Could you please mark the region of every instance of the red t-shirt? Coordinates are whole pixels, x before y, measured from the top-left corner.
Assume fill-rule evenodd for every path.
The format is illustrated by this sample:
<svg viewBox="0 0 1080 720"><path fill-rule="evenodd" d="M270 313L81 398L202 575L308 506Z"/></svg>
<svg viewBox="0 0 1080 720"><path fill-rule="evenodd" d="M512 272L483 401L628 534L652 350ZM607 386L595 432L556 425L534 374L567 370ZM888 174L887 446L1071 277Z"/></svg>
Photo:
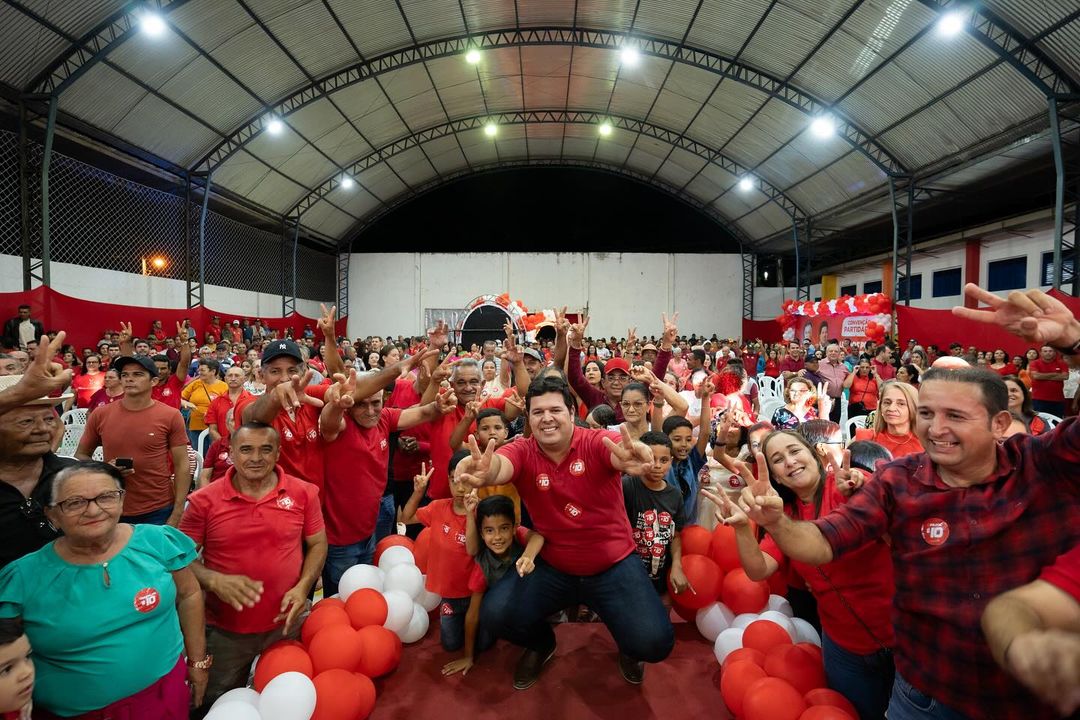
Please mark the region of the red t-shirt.
<svg viewBox="0 0 1080 720"><path fill-rule="evenodd" d="M787 559L770 535L761 542L761 550L780 562L782 571L788 563L806 582L817 601L822 628L842 648L856 654L867 654L880 650L878 641L891 649L894 642L891 608L895 589L892 561L888 545L881 539L874 540L832 562L819 566ZM824 516L837 506L844 504L845 499L836 488L834 477L829 474L825 479L820 516ZM786 506L786 513L798 520L815 520L815 505L796 500L796 507ZM858 613L858 620L852 613Z"/></svg>
<svg viewBox="0 0 1080 720"><path fill-rule="evenodd" d="M151 395L153 399L164 404L179 410L181 403L181 394L184 384L175 374L170 374L167 381L163 384L159 383L152 388Z"/></svg>
<svg viewBox="0 0 1080 720"><path fill-rule="evenodd" d="M91 400L95 393L103 388L105 372L99 372L92 375L80 373L74 376L71 384L73 389L76 393L76 407L85 409L89 407Z"/></svg>
<svg viewBox="0 0 1080 720"><path fill-rule="evenodd" d="M234 464L231 458L229 441L225 438L219 438L210 445L204 459L203 470L207 469L211 470L210 481L212 482L223 478L227 472Z"/></svg>
<svg viewBox="0 0 1080 720"><path fill-rule="evenodd" d="M476 563L466 550L466 517L453 511L453 499L438 499L417 510L416 516L422 524L432 529L427 571L426 589L445 598L462 598L470 595L468 584L472 566Z"/></svg>
<svg viewBox="0 0 1080 720"><path fill-rule="evenodd" d="M456 449L450 447L449 439L458 423L464 417L465 409L459 404L453 411L432 421L430 425L430 455L434 470L427 489L428 496L433 499L450 498L448 468L450 459ZM505 411L505 396L487 398L482 402L481 409L492 408Z"/></svg>
<svg viewBox="0 0 1080 720"><path fill-rule="evenodd" d="M805 364L804 359L794 360L789 357L783 360L779 366L779 370L781 373L786 372L798 373L799 370L805 369Z"/></svg>
<svg viewBox="0 0 1080 720"><path fill-rule="evenodd" d="M340 546L353 544L370 537L375 529L381 499L387 482L389 455L389 434L395 431L402 411L394 408L383 408L377 426L363 429L346 413L344 428L333 442L323 442L324 471L323 498L328 541L332 545Z"/></svg>
<svg viewBox="0 0 1080 720"><path fill-rule="evenodd" d="M1080 602L1080 544L1071 550L1059 556L1052 566L1045 568L1040 575L1040 579L1052 584L1073 597L1076 601Z"/></svg>
<svg viewBox="0 0 1080 720"><path fill-rule="evenodd" d="M418 448L416 452L408 453L398 448L393 448L392 476L396 481L411 482L413 477L421 472L421 463L430 462L430 423L422 423L401 434L417 440ZM414 385L414 376L410 374L403 378L398 378L395 382L395 388L387 405L392 408L405 409L419 404L421 397L416 392Z"/></svg>
<svg viewBox="0 0 1080 720"><path fill-rule="evenodd" d="M229 575L243 575L264 583L262 598L255 606L238 612L210 592L206 597L207 624L235 633L263 633L282 625L273 619L280 613L281 598L299 581L303 560L303 539L321 532L324 528L317 487L282 472L280 466L274 469L278 476L277 487L257 501L240 493L233 484L234 468L230 469L225 478L191 494L179 528L202 548L203 563L209 569Z"/></svg>
<svg viewBox="0 0 1080 720"><path fill-rule="evenodd" d="M541 554L544 560L560 571L574 575L593 575L606 570L636 550L623 498L621 475L610 463L610 453L601 440L606 436L617 442L621 439L616 432L575 427L567 456L558 465L548 457L533 438L514 440L495 451L513 464L514 472L511 479L527 508L535 530L546 538Z"/></svg>
<svg viewBox="0 0 1080 720"><path fill-rule="evenodd" d="M768 377L778 377L780 373L779 367L775 360L771 359L767 359L764 367L763 374Z"/></svg>
<svg viewBox="0 0 1080 720"><path fill-rule="evenodd" d="M233 408L233 403L227 392L214 398L211 402L204 416L204 421L207 425L214 424L219 434L227 441L230 436L230 432L227 421L228 415ZM248 391L242 390L237 399L237 404L244 400L245 396L252 395ZM239 418L234 415L234 426L238 426L236 422Z"/></svg>
<svg viewBox="0 0 1080 720"><path fill-rule="evenodd" d="M871 365L874 370L876 377L882 380L890 380L896 378L896 368L890 364L880 362L875 358L871 360Z"/></svg>
<svg viewBox="0 0 1080 720"><path fill-rule="evenodd" d="M1003 377L1011 375L1018 375L1018 368L1010 362L1008 362L1001 368L995 370L996 373Z"/></svg>
<svg viewBox="0 0 1080 720"><path fill-rule="evenodd" d="M322 448L318 430L318 421L321 409L305 402L291 415L284 410L279 412L272 424L280 435L280 452L278 465L288 474L313 484L321 488L324 474ZM246 397L241 396L234 409L234 416L242 418L243 410L250 404L256 401L259 397L250 394ZM322 400L329 385L309 385L305 390L308 395Z"/></svg>
<svg viewBox="0 0 1080 720"><path fill-rule="evenodd" d="M907 455L925 452L923 447L913 431L905 436L893 436L887 430L880 433L875 433L872 428L856 429L855 440L868 440L876 442L889 450L894 459Z"/></svg>
<svg viewBox="0 0 1080 720"><path fill-rule="evenodd" d="M88 416L95 410L99 408L104 407L120 400L124 397L124 393L120 393L119 395L111 396L107 394L106 390L103 386L91 396L87 406Z"/></svg>
<svg viewBox="0 0 1080 720"><path fill-rule="evenodd" d="M877 408L878 395L878 385L876 379L871 377L866 377L856 374L851 385L849 393L849 403L862 403L867 411L874 410Z"/></svg>
<svg viewBox="0 0 1080 720"><path fill-rule="evenodd" d="M1064 401L1064 380L1040 380L1032 378L1031 387L1031 397L1035 400L1060 403ZM1065 362L1058 358L1046 363L1041 357L1030 362L1028 366L1029 373L1068 373L1068 367Z"/></svg>

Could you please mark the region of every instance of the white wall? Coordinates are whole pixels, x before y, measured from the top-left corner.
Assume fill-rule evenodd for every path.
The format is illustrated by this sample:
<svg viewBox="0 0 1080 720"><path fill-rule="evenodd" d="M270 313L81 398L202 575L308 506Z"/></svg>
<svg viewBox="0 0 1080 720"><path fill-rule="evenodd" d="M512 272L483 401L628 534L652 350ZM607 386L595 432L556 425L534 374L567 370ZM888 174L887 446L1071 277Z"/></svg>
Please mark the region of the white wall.
<svg viewBox="0 0 1080 720"><path fill-rule="evenodd" d="M54 262L50 266L52 288L60 293L81 299L116 304L167 309L182 309L186 307L186 285L183 281ZM280 295L258 293L207 284L204 289L206 307L223 312L270 318L282 316L282 300ZM22 290L22 260L19 256L0 255L0 292L13 292ZM320 313L319 301L297 299L296 312L307 317L318 317ZM331 277L327 282L334 284Z"/></svg>
<svg viewBox="0 0 1080 720"><path fill-rule="evenodd" d="M532 311L566 305L573 313L589 306L591 334L623 336L629 327L637 327L639 334L658 335L661 329L660 313L680 312L680 331L737 336L741 331L741 260L737 254L684 254L485 253L481 254L358 253L351 256L349 280L350 317L348 333L353 337L375 334L421 334L425 308L460 308L481 294L508 292ZM731 313L719 299L730 297L736 305Z"/></svg>

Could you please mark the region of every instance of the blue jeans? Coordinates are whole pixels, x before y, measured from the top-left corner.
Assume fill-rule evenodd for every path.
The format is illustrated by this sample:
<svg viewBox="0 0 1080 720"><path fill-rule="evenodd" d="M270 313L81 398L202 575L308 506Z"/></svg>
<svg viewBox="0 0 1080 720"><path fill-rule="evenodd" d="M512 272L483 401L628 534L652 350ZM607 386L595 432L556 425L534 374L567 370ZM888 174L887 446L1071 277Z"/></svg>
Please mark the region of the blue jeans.
<svg viewBox="0 0 1080 720"><path fill-rule="evenodd" d="M844 649L831 640L826 633L822 632L822 648L828 686L845 696L858 710L861 720L882 720L888 707L895 674L892 653L881 650L864 655L860 655Z"/></svg>
<svg viewBox="0 0 1080 720"><path fill-rule="evenodd" d="M511 571L487 591L481 610L481 622L497 636L537 652L546 653L555 646L554 631L544 618L571 605L583 603L596 612L608 628L620 651L634 660L659 663L670 654L674 644L674 631L667 612L654 589L637 554L633 553L602 572L589 576L576 576L559 571L541 559L537 559L535 571L523 578Z"/></svg>
<svg viewBox="0 0 1080 720"><path fill-rule="evenodd" d="M322 572L323 586L323 597L327 598L338 593L338 584L345 571L356 564L372 564L375 548L375 541L374 536L370 536L366 539L349 545L329 545L327 558Z"/></svg>
<svg viewBox="0 0 1080 720"><path fill-rule="evenodd" d="M967 716L940 703L912 686L897 672L888 708L888 720L968 720Z"/></svg>
<svg viewBox="0 0 1080 720"><path fill-rule="evenodd" d="M465 634L465 617L471 601L471 596L460 598L443 598L439 606L440 622L440 641L443 649L450 652L458 650L464 646ZM478 653L491 647L496 639L494 635L486 629L481 621L478 625L474 648L474 652Z"/></svg>
<svg viewBox="0 0 1080 720"><path fill-rule="evenodd" d="M376 542L396 532L396 509L394 496L392 494L383 496L380 502L376 526L375 535Z"/></svg>
<svg viewBox="0 0 1080 720"><path fill-rule="evenodd" d="M141 524L164 525L171 514L174 506L170 505L161 509L137 515L129 515L121 516L120 521L129 524Z"/></svg>

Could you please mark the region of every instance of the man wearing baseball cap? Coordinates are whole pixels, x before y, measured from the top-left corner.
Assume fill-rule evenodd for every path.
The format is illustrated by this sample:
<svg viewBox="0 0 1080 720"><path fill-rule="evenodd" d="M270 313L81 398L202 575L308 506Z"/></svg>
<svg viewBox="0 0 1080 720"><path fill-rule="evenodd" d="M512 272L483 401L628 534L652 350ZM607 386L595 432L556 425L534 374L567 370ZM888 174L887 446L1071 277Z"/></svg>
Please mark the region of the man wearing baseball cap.
<svg viewBox="0 0 1080 720"><path fill-rule="evenodd" d="M304 357L297 343L287 338L270 341L264 346L259 373L266 389L263 395L240 398L234 410L234 416L242 419L236 424L260 423L273 426L280 436L280 454L278 463L286 473L321 487L323 483L323 460L319 445L318 419L328 385L309 385L313 372L305 366Z"/></svg>
<svg viewBox="0 0 1080 720"><path fill-rule="evenodd" d="M159 368L149 356L121 356L113 361L112 367L119 375L124 394L121 400L102 407L90 414L76 454L77 459L90 460L97 447L102 446L106 461L120 468L125 477L125 492L122 522L178 526L191 481L188 457L188 439L183 419L178 410L153 400L152 390L159 380Z"/></svg>

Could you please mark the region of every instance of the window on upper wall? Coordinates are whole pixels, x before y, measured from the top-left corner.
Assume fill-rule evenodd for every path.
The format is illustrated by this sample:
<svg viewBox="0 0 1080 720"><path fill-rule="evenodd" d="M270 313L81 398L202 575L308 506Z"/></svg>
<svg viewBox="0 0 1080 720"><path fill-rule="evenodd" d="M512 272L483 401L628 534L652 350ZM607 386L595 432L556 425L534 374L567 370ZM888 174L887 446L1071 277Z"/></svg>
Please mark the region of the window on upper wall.
<svg viewBox="0 0 1080 720"><path fill-rule="evenodd" d="M1049 286L1053 284L1054 265L1053 259L1054 255L1053 252L1043 252L1041 260L1041 285L1045 286ZM1074 261L1072 257L1064 257L1062 264L1062 284L1073 282L1074 274Z"/></svg>
<svg viewBox="0 0 1080 720"><path fill-rule="evenodd" d="M899 278L897 299L902 301L906 299L915 300L921 299L922 295L922 274L917 274L904 278ZM910 297L908 297L908 289L910 286Z"/></svg>
<svg viewBox="0 0 1080 720"><path fill-rule="evenodd" d="M863 284L863 293L866 294L880 293L882 289L882 281L870 281Z"/></svg>
<svg viewBox="0 0 1080 720"><path fill-rule="evenodd" d="M932 294L934 298L958 296L961 294L961 268L952 268L933 272L932 280Z"/></svg>
<svg viewBox="0 0 1080 720"><path fill-rule="evenodd" d="M992 292L1017 289L1023 289L1027 287L1027 256L1018 257L989 262L988 268L988 284L987 289Z"/></svg>
<svg viewBox="0 0 1080 720"><path fill-rule="evenodd" d="M847 285L841 286L840 291L841 296L847 295L848 296L853 296L858 294L857 285L853 284L851 285Z"/></svg>

